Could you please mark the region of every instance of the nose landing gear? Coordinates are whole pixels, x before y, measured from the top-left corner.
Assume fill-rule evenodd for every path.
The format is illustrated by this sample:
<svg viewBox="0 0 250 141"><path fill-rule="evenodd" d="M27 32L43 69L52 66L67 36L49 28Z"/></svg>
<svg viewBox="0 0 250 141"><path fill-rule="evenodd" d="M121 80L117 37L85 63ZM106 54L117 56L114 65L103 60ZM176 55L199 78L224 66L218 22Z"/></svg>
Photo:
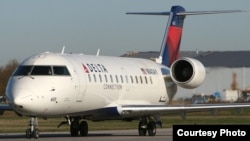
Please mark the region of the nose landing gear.
<svg viewBox="0 0 250 141"><path fill-rule="evenodd" d="M37 127L38 127L38 124L37 117L31 117L29 121L29 126L31 126L27 129L26 130L26 136L27 138L31 138L34 137L35 139L39 138L39 131Z"/></svg>

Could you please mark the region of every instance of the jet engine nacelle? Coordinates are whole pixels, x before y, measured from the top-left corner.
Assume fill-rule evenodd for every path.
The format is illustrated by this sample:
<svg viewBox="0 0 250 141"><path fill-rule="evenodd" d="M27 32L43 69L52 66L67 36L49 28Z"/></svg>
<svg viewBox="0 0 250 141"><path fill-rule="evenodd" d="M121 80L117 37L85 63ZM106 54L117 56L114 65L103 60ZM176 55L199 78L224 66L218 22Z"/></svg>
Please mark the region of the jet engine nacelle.
<svg viewBox="0 0 250 141"><path fill-rule="evenodd" d="M183 58L176 60L171 66L170 71L171 69L170 74L172 79L178 86L189 89L195 88L201 85L205 78L206 73L204 65L199 61L195 59L191 58Z"/></svg>

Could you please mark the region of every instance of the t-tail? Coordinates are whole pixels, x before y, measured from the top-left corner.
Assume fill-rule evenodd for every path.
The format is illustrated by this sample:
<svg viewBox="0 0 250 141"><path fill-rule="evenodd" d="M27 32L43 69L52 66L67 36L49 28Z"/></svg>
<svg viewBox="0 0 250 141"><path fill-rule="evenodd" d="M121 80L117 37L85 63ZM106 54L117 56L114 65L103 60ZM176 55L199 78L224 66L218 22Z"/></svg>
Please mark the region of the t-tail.
<svg viewBox="0 0 250 141"><path fill-rule="evenodd" d="M172 6L171 11L169 12L130 12L126 14L131 14L150 15L165 15L169 16L168 22L167 25L162 43L159 57L157 60L157 62L165 65L170 67L172 63L180 57L180 48L184 21L186 16L189 15L193 15L210 14L229 13L241 12L245 12L247 11L239 10L230 10L210 11L185 11L185 9L181 6Z"/></svg>

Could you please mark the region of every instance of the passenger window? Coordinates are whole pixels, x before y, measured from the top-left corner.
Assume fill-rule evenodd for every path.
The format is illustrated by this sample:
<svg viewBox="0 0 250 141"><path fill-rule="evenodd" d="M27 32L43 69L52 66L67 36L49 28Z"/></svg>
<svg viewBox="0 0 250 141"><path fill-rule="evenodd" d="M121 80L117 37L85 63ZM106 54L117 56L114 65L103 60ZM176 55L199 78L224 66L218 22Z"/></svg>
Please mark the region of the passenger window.
<svg viewBox="0 0 250 141"><path fill-rule="evenodd" d="M111 83L113 83L113 78L111 74L110 77Z"/></svg>
<svg viewBox="0 0 250 141"><path fill-rule="evenodd" d="M126 83L130 83L128 81L128 76L126 75L125 74Z"/></svg>
<svg viewBox="0 0 250 141"><path fill-rule="evenodd" d="M138 79L136 75L135 77L136 81L136 83L138 83Z"/></svg>
<svg viewBox="0 0 250 141"><path fill-rule="evenodd" d="M123 82L123 77L124 76L120 75L121 81L122 84Z"/></svg>
<svg viewBox="0 0 250 141"><path fill-rule="evenodd" d="M140 78L141 84L143 84L143 80L141 75Z"/></svg>
<svg viewBox="0 0 250 141"><path fill-rule="evenodd" d="M100 73L99 76L100 82L102 82L102 77Z"/></svg>
<svg viewBox="0 0 250 141"><path fill-rule="evenodd" d="M118 76L116 75L115 74L116 82L119 83Z"/></svg>
<svg viewBox="0 0 250 141"><path fill-rule="evenodd" d="M94 75L93 73L94 81L95 82L97 82L96 77L95 73Z"/></svg>
<svg viewBox="0 0 250 141"><path fill-rule="evenodd" d="M105 77L105 81L107 84L108 81L106 73L104 76Z"/></svg>
<svg viewBox="0 0 250 141"><path fill-rule="evenodd" d="M53 67L54 73L54 75L70 75L69 71L68 70L65 66L55 66Z"/></svg>
<svg viewBox="0 0 250 141"><path fill-rule="evenodd" d="M153 83L151 76L150 75L150 81L152 85Z"/></svg>
<svg viewBox="0 0 250 141"><path fill-rule="evenodd" d="M88 74L89 82L91 82L91 76L92 75Z"/></svg>
<svg viewBox="0 0 250 141"><path fill-rule="evenodd" d="M131 82L132 84L133 82L133 76L130 76Z"/></svg>
<svg viewBox="0 0 250 141"><path fill-rule="evenodd" d="M145 75L145 83L148 84L147 77Z"/></svg>

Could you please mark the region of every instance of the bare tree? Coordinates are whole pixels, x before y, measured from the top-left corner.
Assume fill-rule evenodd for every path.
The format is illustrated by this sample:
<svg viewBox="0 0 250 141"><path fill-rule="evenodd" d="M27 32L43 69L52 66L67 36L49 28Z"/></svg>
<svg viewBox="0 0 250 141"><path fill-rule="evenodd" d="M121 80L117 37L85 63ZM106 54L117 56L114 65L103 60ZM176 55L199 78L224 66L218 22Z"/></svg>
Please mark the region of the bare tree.
<svg viewBox="0 0 250 141"><path fill-rule="evenodd" d="M5 65L6 66L0 67L0 93L1 97L3 95L5 95L6 88L9 78L18 65L19 64L17 60L15 59L11 60Z"/></svg>

